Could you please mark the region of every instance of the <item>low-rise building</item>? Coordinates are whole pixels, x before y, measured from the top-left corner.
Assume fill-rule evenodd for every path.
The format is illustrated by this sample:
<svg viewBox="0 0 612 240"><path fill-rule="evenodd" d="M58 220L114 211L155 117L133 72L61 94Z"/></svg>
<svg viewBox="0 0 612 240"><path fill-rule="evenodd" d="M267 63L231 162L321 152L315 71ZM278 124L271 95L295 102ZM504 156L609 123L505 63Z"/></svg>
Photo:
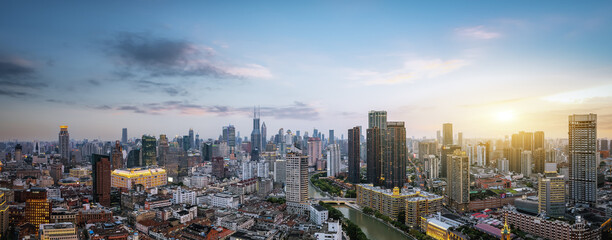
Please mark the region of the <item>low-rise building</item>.
<svg viewBox="0 0 612 240"><path fill-rule="evenodd" d="M112 171L111 176L111 187L120 188L130 189L137 185L142 185L145 189L166 185L167 183L167 174L165 169L161 168L128 168L126 169L116 169Z"/></svg>
<svg viewBox="0 0 612 240"><path fill-rule="evenodd" d="M316 232L314 235L317 240L341 240L342 238L342 230L338 219L334 221L330 221L326 223L327 225L326 231L320 232Z"/></svg>
<svg viewBox="0 0 612 240"><path fill-rule="evenodd" d="M229 193L217 193L212 196L211 200L211 204L213 207L230 208L237 208L239 205L239 198L237 195Z"/></svg>
<svg viewBox="0 0 612 240"><path fill-rule="evenodd" d="M39 227L39 234L41 240L78 240L76 227L74 223L68 222L62 222L64 223L59 223L41 224Z"/></svg>
<svg viewBox="0 0 612 240"><path fill-rule="evenodd" d="M320 205L316 204L312 204L314 205L311 205L310 216L310 220L311 222L320 226L321 225L327 221L329 215L329 211L325 208Z"/></svg>

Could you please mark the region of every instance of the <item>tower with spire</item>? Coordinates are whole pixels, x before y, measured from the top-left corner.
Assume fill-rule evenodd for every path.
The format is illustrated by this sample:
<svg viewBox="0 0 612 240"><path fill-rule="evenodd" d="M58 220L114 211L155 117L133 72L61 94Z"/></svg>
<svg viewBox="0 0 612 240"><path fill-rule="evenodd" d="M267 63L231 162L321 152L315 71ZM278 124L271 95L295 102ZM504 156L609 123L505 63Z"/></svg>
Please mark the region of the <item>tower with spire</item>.
<svg viewBox="0 0 612 240"><path fill-rule="evenodd" d="M505 214L504 219L504 225L502 229L501 230L501 240L510 240L511 238L511 232L509 227L507 223L507 214Z"/></svg>
<svg viewBox="0 0 612 240"><path fill-rule="evenodd" d="M254 107L253 128L253 130L251 134L251 160L256 161L259 159L259 153L261 152L262 146L262 137L260 127L260 111L261 110L256 107Z"/></svg>

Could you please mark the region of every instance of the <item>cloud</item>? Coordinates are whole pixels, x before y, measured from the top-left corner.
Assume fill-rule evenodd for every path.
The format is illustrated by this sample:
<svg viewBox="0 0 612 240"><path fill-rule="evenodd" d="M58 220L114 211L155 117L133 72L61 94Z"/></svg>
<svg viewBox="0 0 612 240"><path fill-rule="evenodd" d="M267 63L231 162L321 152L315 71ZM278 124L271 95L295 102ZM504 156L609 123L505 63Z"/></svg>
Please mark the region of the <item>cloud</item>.
<svg viewBox="0 0 612 240"><path fill-rule="evenodd" d="M17 56L0 55L0 86L15 87L35 88L46 87L47 84L36 80L35 75L34 77L36 71L32 62Z"/></svg>
<svg viewBox="0 0 612 240"><path fill-rule="evenodd" d="M126 68L119 72L126 76L134 75L134 70L139 70L147 73L152 77L178 76L179 77L203 77L226 78L272 78L272 72L263 66L255 64L246 64L242 66L236 66L222 62L216 59L216 55L213 49L208 47L197 45L188 41L155 37L148 34L130 33L126 32L117 35L114 39L106 42L109 54L118 59L120 65Z"/></svg>
<svg viewBox="0 0 612 240"><path fill-rule="evenodd" d="M423 79L433 78L447 74L469 65L469 61L462 59L453 59L449 60L433 59L421 59L417 60L406 61L400 69L386 72L381 72L366 70L354 71L349 78L352 79L362 81L367 85L391 85Z"/></svg>
<svg viewBox="0 0 612 240"><path fill-rule="evenodd" d="M2 89L0 89L0 96L5 96L12 97L16 98L25 97L31 96L31 94L26 92L21 91L17 91Z"/></svg>
<svg viewBox="0 0 612 240"><path fill-rule="evenodd" d="M227 116L231 115L252 116L253 112L253 108L249 107L234 107L222 105L200 105L182 101L166 101L158 103L147 103L139 106L133 105L124 105L116 107L111 107L106 105L102 106L94 107L94 109L103 110L107 110L130 111L135 113L161 115L165 113L173 114L177 112L184 115L208 115ZM265 117L271 117L277 119L290 119L313 120L319 119L319 110L311 105L296 101L292 104L284 106L260 107L261 115Z"/></svg>
<svg viewBox="0 0 612 240"><path fill-rule="evenodd" d="M457 28L456 27L455 32L458 36L471 39L477 39L484 40L493 39L501 37L500 33L487 30L486 30L484 26L480 25L481 26L469 27L461 28Z"/></svg>

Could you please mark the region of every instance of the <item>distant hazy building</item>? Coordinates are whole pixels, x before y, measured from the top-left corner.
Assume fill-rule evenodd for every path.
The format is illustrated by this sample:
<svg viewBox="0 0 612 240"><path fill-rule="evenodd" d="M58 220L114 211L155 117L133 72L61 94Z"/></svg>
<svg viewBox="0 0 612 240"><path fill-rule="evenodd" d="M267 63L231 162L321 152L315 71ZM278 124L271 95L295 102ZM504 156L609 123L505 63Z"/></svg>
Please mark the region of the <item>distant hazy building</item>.
<svg viewBox="0 0 612 240"><path fill-rule="evenodd" d="M327 148L327 176L337 176L338 173L340 173L340 149L338 145L339 144L329 144ZM349 157L349 167L351 163ZM349 169L349 179L350 177L350 167ZM350 149L350 145L349 143L349 147ZM349 153L350 155L350 151L349 149Z"/></svg>
<svg viewBox="0 0 612 240"><path fill-rule="evenodd" d="M334 130L332 129L330 129L329 132L329 137L328 144L334 144L336 143L335 138Z"/></svg>
<svg viewBox="0 0 612 240"><path fill-rule="evenodd" d="M128 138L127 128L123 128L122 130L122 134L121 143L123 144L127 144Z"/></svg>
<svg viewBox="0 0 612 240"><path fill-rule="evenodd" d="M297 153L287 153L286 172L286 194L287 208L288 212L301 215L306 213L309 211L308 196L308 157Z"/></svg>
<svg viewBox="0 0 612 240"><path fill-rule="evenodd" d="M532 158L533 156L531 151L529 151L525 150L527 151L523 151L521 155L521 174L525 177L530 177L532 172Z"/></svg>
<svg viewBox="0 0 612 240"><path fill-rule="evenodd" d="M360 141L361 136L359 127L354 127L348 130L348 181L351 183L360 183Z"/></svg>
<svg viewBox="0 0 612 240"><path fill-rule="evenodd" d="M59 145L60 155L63 160L64 165L67 165L67 163L71 163L71 149L69 143L69 134L67 128L69 127L64 125L60 126L59 139Z"/></svg>
<svg viewBox="0 0 612 240"><path fill-rule="evenodd" d="M569 196L570 202L575 203L595 204L597 200L597 142L597 114L591 114L579 115L575 114L569 116L569 177L570 185Z"/></svg>
<svg viewBox="0 0 612 240"><path fill-rule="evenodd" d="M156 140L154 136L150 136L144 135L142 137L142 147L141 151L142 157L142 163L144 166L148 166L157 165L157 157L156 146L157 148Z"/></svg>
<svg viewBox="0 0 612 240"><path fill-rule="evenodd" d="M195 142L195 137L194 132L192 128L190 128L189 131L189 145L188 149L196 149Z"/></svg>
<svg viewBox="0 0 612 240"><path fill-rule="evenodd" d="M453 145L453 134L452 123L444 123L443 126L443 140L442 144L446 146L451 145Z"/></svg>
<svg viewBox="0 0 612 240"><path fill-rule="evenodd" d="M114 148L112 149L111 160L111 170L113 170L119 168L123 168L123 152L122 147L119 141L116 141L115 144Z"/></svg>
<svg viewBox="0 0 612 240"><path fill-rule="evenodd" d="M565 182L564 177L557 174L556 169L556 163L546 163L545 177L540 177L538 187L539 188L538 207L540 213L545 212L547 216L558 217L564 216L565 210Z"/></svg>
<svg viewBox="0 0 612 240"><path fill-rule="evenodd" d="M398 187L402 188L406 181L406 167L407 157L406 134L406 130L404 122L387 122L387 128L385 132L385 143L382 168L382 177L385 187L390 188Z"/></svg>
<svg viewBox="0 0 612 240"><path fill-rule="evenodd" d="M544 171L546 159L546 151L542 148L535 148L533 151L533 165L534 163L533 173L545 174L544 173Z"/></svg>
<svg viewBox="0 0 612 240"><path fill-rule="evenodd" d="M544 132L542 131L535 131L533 137L534 137L533 148L534 150L540 148L544 149L545 147L545 139Z"/></svg>
<svg viewBox="0 0 612 240"><path fill-rule="evenodd" d="M212 175L216 177L217 179L221 179L224 178L224 158L222 157L213 157L212 160Z"/></svg>
<svg viewBox="0 0 612 240"><path fill-rule="evenodd" d="M259 154L261 153L262 147L262 137L260 129L260 113L254 109L253 124L253 129L251 135L251 160L257 161L259 158Z"/></svg>
<svg viewBox="0 0 612 240"><path fill-rule="evenodd" d="M286 160L282 159L277 159L274 163L274 181L278 183L283 183L283 185L286 181L286 173L287 175L286 167Z"/></svg>
<svg viewBox="0 0 612 240"><path fill-rule="evenodd" d="M14 151L14 159L17 163L21 163L23 160L23 152L22 154L23 148L21 144L16 144Z"/></svg>
<svg viewBox="0 0 612 240"><path fill-rule="evenodd" d="M158 156L157 164L162 167L165 167L168 161L169 157L169 143L167 138L165 134L161 134L159 138L158 147L158 153L157 158Z"/></svg>
<svg viewBox="0 0 612 240"><path fill-rule="evenodd" d="M308 166L311 167L316 166L317 162L321 160L322 155L321 150L321 139L317 137L313 137L308 139Z"/></svg>
<svg viewBox="0 0 612 240"><path fill-rule="evenodd" d="M458 132L458 140L457 145L462 147L463 145L463 134L462 132Z"/></svg>
<svg viewBox="0 0 612 240"><path fill-rule="evenodd" d="M476 146L476 165L482 167L486 166L487 160L486 158L487 154L486 150L487 150L485 145L480 145L480 144Z"/></svg>
<svg viewBox="0 0 612 240"><path fill-rule="evenodd" d="M111 199L110 200L111 182L111 163L109 157L105 155L93 154L92 157L92 171L93 189L92 194L94 198L94 201L99 203L103 206L110 207Z"/></svg>
<svg viewBox="0 0 612 240"><path fill-rule="evenodd" d="M466 153L459 150L457 150L451 155L449 155L447 171L447 183L446 190L449 207L450 206L458 211L463 212L467 210L470 198L469 194L470 184L469 161Z"/></svg>
<svg viewBox="0 0 612 240"><path fill-rule="evenodd" d="M509 160L508 160L504 158L502 159L498 159L497 162L497 167L498 171L503 172L509 172Z"/></svg>

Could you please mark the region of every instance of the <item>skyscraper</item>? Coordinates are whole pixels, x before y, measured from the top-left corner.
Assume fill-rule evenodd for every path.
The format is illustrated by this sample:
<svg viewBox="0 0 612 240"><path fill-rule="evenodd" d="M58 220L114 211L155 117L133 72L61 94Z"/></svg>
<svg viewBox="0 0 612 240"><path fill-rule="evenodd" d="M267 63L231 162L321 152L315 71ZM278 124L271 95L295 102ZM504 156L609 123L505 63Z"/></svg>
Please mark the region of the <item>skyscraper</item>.
<svg viewBox="0 0 612 240"><path fill-rule="evenodd" d="M533 162L534 166L533 173L535 173L544 174L546 158L546 151L542 148L536 148L534 149L536 150L532 151L533 155Z"/></svg>
<svg viewBox="0 0 612 240"><path fill-rule="evenodd" d="M453 143L453 136L452 123L444 123L443 126L443 140L442 144L446 146L452 145Z"/></svg>
<svg viewBox="0 0 612 240"><path fill-rule="evenodd" d="M321 141L319 138L313 137L308 139L308 166L311 167L316 166L317 162L321 159L322 155L321 150Z"/></svg>
<svg viewBox="0 0 612 240"><path fill-rule="evenodd" d="M71 151L69 143L69 134L67 128L69 127L64 125L60 126L59 139L59 145L60 155L65 166L69 164L67 163L71 163Z"/></svg>
<svg viewBox="0 0 612 240"><path fill-rule="evenodd" d="M235 127L232 125L228 125L230 126L223 127L223 140L226 141L229 148L229 152L231 153L235 153L236 149L236 142Z"/></svg>
<svg viewBox="0 0 612 240"><path fill-rule="evenodd" d="M93 190L92 194L94 198L94 201L99 203L103 206L110 207L111 168L111 163L108 156L104 155L94 154L92 156L92 172L93 186Z"/></svg>
<svg viewBox="0 0 612 240"><path fill-rule="evenodd" d="M596 144L597 138L597 114L587 114L581 115L575 114L569 116L569 176L570 186L569 196L570 202L574 203L595 204L597 199L597 148Z"/></svg>
<svg viewBox="0 0 612 240"><path fill-rule="evenodd" d="M42 188L31 188L25 191L25 221L35 226L39 226L41 224L46 224L50 222L51 208L51 203L47 199L47 194L46 189Z"/></svg>
<svg viewBox="0 0 612 240"><path fill-rule="evenodd" d="M368 113L368 128L378 127L380 129L386 129L387 127L387 112L385 111L375 111L373 110Z"/></svg>
<svg viewBox="0 0 612 240"><path fill-rule="evenodd" d="M540 148L544 149L545 145L545 141L544 132L542 131L536 131L533 136L534 138L533 144L533 148L534 150Z"/></svg>
<svg viewBox="0 0 612 240"><path fill-rule="evenodd" d="M304 214L309 210L308 197L308 157L297 153L291 152L287 154L286 171L286 190L287 212L294 214Z"/></svg>
<svg viewBox="0 0 612 240"><path fill-rule="evenodd" d="M262 122L261 129L261 136L262 142L261 140L262 149L264 148L268 141L267 136L267 128L265 122Z"/></svg>
<svg viewBox="0 0 612 240"><path fill-rule="evenodd" d="M556 163L546 163L545 176L540 177L538 186L539 192L538 200L539 210L540 213L545 212L547 216L558 217L564 216L565 210L565 182L564 177L557 174L556 167Z"/></svg>
<svg viewBox="0 0 612 240"><path fill-rule="evenodd" d="M530 177L532 172L532 168L533 156L532 151L531 151L526 150L522 152L521 157L521 175L522 173L524 177Z"/></svg>
<svg viewBox="0 0 612 240"><path fill-rule="evenodd" d="M380 180L382 173L382 159L383 149L381 133L380 129L378 127L374 127L367 130L366 153L367 163L367 181L377 186L381 185Z"/></svg>
<svg viewBox="0 0 612 240"><path fill-rule="evenodd" d="M337 176L337 175L340 171L340 149L338 145L339 144L329 144L327 148L327 176ZM350 167L349 170L349 179L351 176L350 171ZM350 166L350 156L349 158L349 168ZM350 149L350 145L349 143L349 147ZM350 151L349 149L349 153L350 155Z"/></svg>
<svg viewBox="0 0 612 240"><path fill-rule="evenodd" d="M223 179L224 177L224 161L223 157L213 157L212 160L212 175L216 177L218 179Z"/></svg>
<svg viewBox="0 0 612 240"><path fill-rule="evenodd" d="M254 110L253 125L253 129L251 135L251 160L253 160L257 161L259 158L259 154L261 151L262 147L261 140L260 121L260 117L258 111L257 112L255 108Z"/></svg>
<svg viewBox="0 0 612 240"><path fill-rule="evenodd" d="M457 145L461 147L463 146L463 134L462 132L458 132L458 140Z"/></svg>
<svg viewBox="0 0 612 240"><path fill-rule="evenodd" d="M194 132L192 128L190 128L189 131L189 145L188 149L196 149L195 143L195 139Z"/></svg>
<svg viewBox="0 0 612 240"><path fill-rule="evenodd" d="M21 163L23 159L23 155L22 150L23 149L21 144L16 144L14 152L14 160L19 163Z"/></svg>
<svg viewBox="0 0 612 240"><path fill-rule="evenodd" d="M448 179L446 188L448 203L451 207L458 211L462 212L466 211L469 203L469 190L470 184L469 161L466 153L460 150L455 150L453 154L449 154L447 170Z"/></svg>
<svg viewBox="0 0 612 240"><path fill-rule="evenodd" d="M447 173L448 161L450 161L450 159L449 155L451 155L457 150L461 150L460 146L450 145L448 146L442 146L440 160L440 172L439 177L442 178L447 178Z"/></svg>
<svg viewBox="0 0 612 240"><path fill-rule="evenodd" d="M351 183L360 183L360 132L358 127L353 127L352 129L348 129L348 181ZM330 130L330 135L333 134L333 130Z"/></svg>
<svg viewBox="0 0 612 240"><path fill-rule="evenodd" d="M331 129L329 131L329 139L328 144L333 144L337 143L335 141L334 131L335 130Z"/></svg>
<svg viewBox="0 0 612 240"><path fill-rule="evenodd" d="M123 155L122 148L120 143L121 142L117 140L113 149L112 150L112 159L111 163L112 167L111 168L112 170L120 168L123 168Z"/></svg>
<svg viewBox="0 0 612 240"><path fill-rule="evenodd" d="M165 134L160 134L159 140L158 153L159 151L157 164L162 167L165 167L168 162L169 152L169 145L168 140Z"/></svg>
<svg viewBox="0 0 612 240"><path fill-rule="evenodd" d="M141 157L141 150L139 149L131 149L127 156L127 167L130 168L136 167L140 167L145 166L142 164Z"/></svg>
<svg viewBox="0 0 612 240"><path fill-rule="evenodd" d="M123 144L127 144L128 137L127 134L127 128L123 128L122 130L122 134L121 143Z"/></svg>
<svg viewBox="0 0 612 240"><path fill-rule="evenodd" d="M406 181L406 164L407 158L406 135L406 131L404 122L387 122L387 128L385 132L385 139L383 160L382 167L382 177L384 180L384 187L391 188L398 187L401 189Z"/></svg>
<svg viewBox="0 0 612 240"><path fill-rule="evenodd" d="M157 165L157 157L156 146L157 146L155 137L151 136L143 135L142 138L142 151L141 149L142 157L142 164L144 164L144 166L148 166Z"/></svg>

